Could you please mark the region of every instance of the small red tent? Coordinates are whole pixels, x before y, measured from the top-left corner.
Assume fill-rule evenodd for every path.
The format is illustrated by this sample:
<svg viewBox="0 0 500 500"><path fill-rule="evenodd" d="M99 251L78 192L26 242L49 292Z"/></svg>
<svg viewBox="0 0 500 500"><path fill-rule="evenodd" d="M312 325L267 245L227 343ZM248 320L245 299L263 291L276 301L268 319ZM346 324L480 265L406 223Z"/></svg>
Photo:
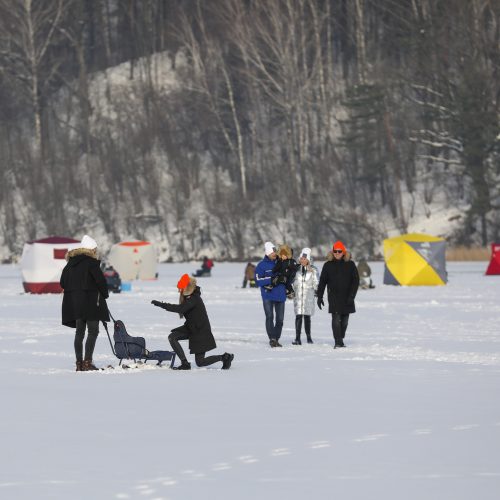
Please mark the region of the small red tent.
<svg viewBox="0 0 500 500"><path fill-rule="evenodd" d="M500 243L494 243L491 245L492 249L492 255L491 260L485 274L488 275L500 275Z"/></svg>
<svg viewBox="0 0 500 500"><path fill-rule="evenodd" d="M23 279L23 285L26 292L38 294L45 293L61 293L62 291L59 282L62 270L66 264L65 256L69 249L80 248L80 242L71 238L57 237L50 237L28 242L24 246L21 261L21 268Z"/></svg>

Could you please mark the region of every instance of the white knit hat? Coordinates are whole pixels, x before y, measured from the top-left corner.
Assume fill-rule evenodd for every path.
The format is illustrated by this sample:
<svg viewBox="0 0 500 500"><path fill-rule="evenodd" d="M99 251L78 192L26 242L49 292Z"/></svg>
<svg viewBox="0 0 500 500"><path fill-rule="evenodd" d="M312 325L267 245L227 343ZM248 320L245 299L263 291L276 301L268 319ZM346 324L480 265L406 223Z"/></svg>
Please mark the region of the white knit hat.
<svg viewBox="0 0 500 500"><path fill-rule="evenodd" d="M95 240L89 236L85 234L81 241L81 247L87 249L92 250L97 248L97 244Z"/></svg>
<svg viewBox="0 0 500 500"><path fill-rule="evenodd" d="M307 247L306 247L301 250L300 257L305 257L310 263L311 259L311 249Z"/></svg>
<svg viewBox="0 0 500 500"><path fill-rule="evenodd" d="M274 244L273 243L268 241L268 242L265 243L265 255L268 256L275 252L276 252L276 248Z"/></svg>

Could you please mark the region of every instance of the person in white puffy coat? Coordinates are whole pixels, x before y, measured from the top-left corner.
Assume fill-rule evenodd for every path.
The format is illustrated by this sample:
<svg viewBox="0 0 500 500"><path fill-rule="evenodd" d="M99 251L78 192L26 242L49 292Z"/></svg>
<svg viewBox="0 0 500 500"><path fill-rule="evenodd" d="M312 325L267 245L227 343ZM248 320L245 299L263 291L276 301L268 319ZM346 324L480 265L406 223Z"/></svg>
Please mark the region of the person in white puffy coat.
<svg viewBox="0 0 500 500"><path fill-rule="evenodd" d="M294 309L296 316L295 327L296 325L296 337L292 344L297 345L302 345L301 338L302 323L304 323L305 330L308 343L313 343L311 336L311 317L314 313L315 309L315 296L319 282L318 269L312 264L311 249L306 247L300 252L299 263L300 265L297 270L293 286L295 292L294 303Z"/></svg>

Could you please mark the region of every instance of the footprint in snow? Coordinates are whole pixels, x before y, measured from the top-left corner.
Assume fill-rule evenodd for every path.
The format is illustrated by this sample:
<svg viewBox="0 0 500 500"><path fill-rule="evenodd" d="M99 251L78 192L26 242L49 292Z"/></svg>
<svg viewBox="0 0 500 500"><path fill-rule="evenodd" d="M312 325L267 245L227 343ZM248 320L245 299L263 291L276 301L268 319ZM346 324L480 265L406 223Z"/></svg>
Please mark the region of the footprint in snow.
<svg viewBox="0 0 500 500"><path fill-rule="evenodd" d="M220 462L222 463L217 463L213 465L212 470L215 471L219 471L228 470L232 468L230 464L225 462Z"/></svg>
<svg viewBox="0 0 500 500"><path fill-rule="evenodd" d="M259 460L251 455L242 455L244 456L240 456L239 459L242 463L249 464L258 462Z"/></svg>
<svg viewBox="0 0 500 500"><path fill-rule="evenodd" d="M413 434L418 435L427 435L432 433L432 430L430 429L415 429L413 432Z"/></svg>
<svg viewBox="0 0 500 500"><path fill-rule="evenodd" d="M467 424L465 425L458 425L453 427L452 430L457 431L468 430L470 429L479 427L479 424Z"/></svg>
<svg viewBox="0 0 500 500"><path fill-rule="evenodd" d="M329 441L313 441L315 442L311 442L309 446L312 449L316 449L327 448L331 446L331 445Z"/></svg>
<svg viewBox="0 0 500 500"><path fill-rule="evenodd" d="M375 441L387 436L387 434L371 434L373 435L368 435L363 437L357 438L356 438L352 441L357 442L362 442Z"/></svg>
<svg viewBox="0 0 500 500"><path fill-rule="evenodd" d="M271 455L274 456L279 456L290 455L291 453L291 451L287 448L278 448L273 450L272 449Z"/></svg>
<svg viewBox="0 0 500 500"><path fill-rule="evenodd" d="M172 486L178 483L177 482L175 479L171 478L165 478L167 479L163 480L161 484L165 486Z"/></svg>
<svg viewBox="0 0 500 500"><path fill-rule="evenodd" d="M139 494L143 496L148 496L156 492L154 491L156 490L152 489L149 485L142 484L144 485L139 485L134 488L137 490L138 490Z"/></svg>

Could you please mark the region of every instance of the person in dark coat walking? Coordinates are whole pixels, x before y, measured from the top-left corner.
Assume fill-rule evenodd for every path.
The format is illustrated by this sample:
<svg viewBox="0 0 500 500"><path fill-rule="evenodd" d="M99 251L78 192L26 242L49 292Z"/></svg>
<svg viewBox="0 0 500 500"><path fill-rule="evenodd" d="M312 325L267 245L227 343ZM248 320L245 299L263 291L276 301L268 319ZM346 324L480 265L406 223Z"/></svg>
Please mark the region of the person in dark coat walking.
<svg viewBox="0 0 500 500"><path fill-rule="evenodd" d="M229 369L234 358L234 354L227 353L205 357L205 353L216 348L216 344L204 303L201 297L201 291L195 279L184 273L177 285L180 295L179 305L152 300L152 304L171 312L177 313L186 320L183 325L172 330L168 338L173 349L181 361L181 365L173 369L190 371L191 367L179 342L181 340L189 340L190 353L195 355L196 364L200 367L208 366L217 362L223 362L222 369Z"/></svg>
<svg viewBox="0 0 500 500"><path fill-rule="evenodd" d="M76 359L76 371L90 371L97 370L92 360L99 329L99 321L110 321L106 300L108 296L108 289L106 280L101 270L97 254L97 243L86 234L81 241L81 248L74 249L68 252L66 256L67 263L62 272L60 284L64 292L62 306L62 324L71 328L76 328L74 344ZM85 357L83 357L83 343L86 328L89 329L85 346Z"/></svg>
<svg viewBox="0 0 500 500"><path fill-rule="evenodd" d="M347 328L350 314L355 313L355 305L354 301L359 285L359 275L355 264L350 259L350 255L347 251L345 246L341 241L337 241L333 246L333 251L328 254L327 261L323 266L320 278L318 289L317 304L320 310L324 304L323 296L326 287L328 287L328 293L329 311L332 315L332 328L335 341L335 348L341 347L345 347L344 342L345 335Z"/></svg>

